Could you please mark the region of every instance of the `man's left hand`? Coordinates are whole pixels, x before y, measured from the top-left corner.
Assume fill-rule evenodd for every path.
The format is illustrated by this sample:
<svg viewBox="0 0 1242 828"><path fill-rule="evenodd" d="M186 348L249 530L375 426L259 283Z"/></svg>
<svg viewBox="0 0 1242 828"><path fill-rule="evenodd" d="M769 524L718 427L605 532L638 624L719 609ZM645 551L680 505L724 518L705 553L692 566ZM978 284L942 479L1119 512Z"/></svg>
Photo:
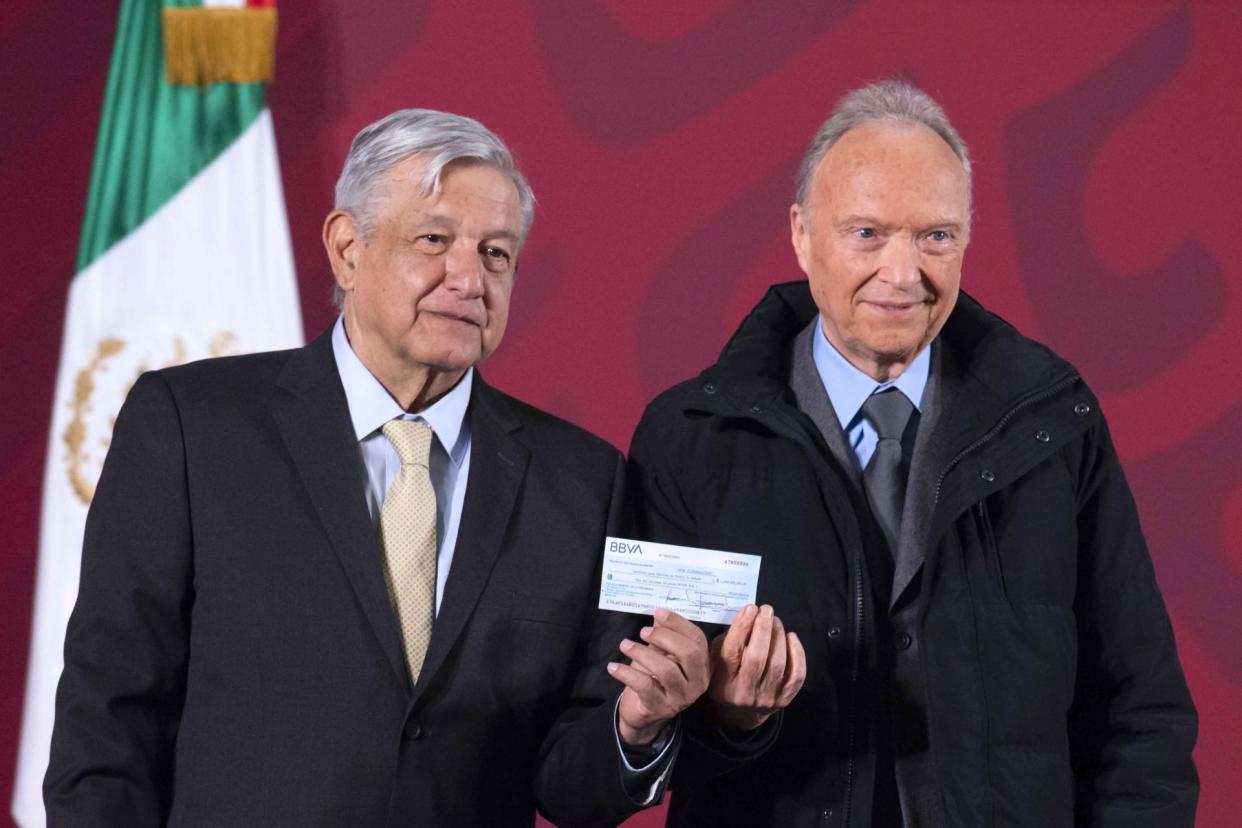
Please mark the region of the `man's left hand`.
<svg viewBox="0 0 1242 828"><path fill-rule="evenodd" d="M625 640L620 645L620 651L631 659L631 664L608 663L609 674L625 685L618 707L618 732L624 744L636 747L650 745L673 718L692 704L706 691L710 678L708 648L705 635L696 625L674 612L661 608L655 611L653 625L643 628L640 633L643 643Z"/></svg>
<svg viewBox="0 0 1242 828"><path fill-rule="evenodd" d="M759 607L748 605L739 612L727 632L716 637L711 644L712 677L707 699L715 721L726 729L737 732L749 731L759 727L774 713L788 706L801 688L806 678L806 658L804 648L795 633L786 631L770 605Z"/></svg>

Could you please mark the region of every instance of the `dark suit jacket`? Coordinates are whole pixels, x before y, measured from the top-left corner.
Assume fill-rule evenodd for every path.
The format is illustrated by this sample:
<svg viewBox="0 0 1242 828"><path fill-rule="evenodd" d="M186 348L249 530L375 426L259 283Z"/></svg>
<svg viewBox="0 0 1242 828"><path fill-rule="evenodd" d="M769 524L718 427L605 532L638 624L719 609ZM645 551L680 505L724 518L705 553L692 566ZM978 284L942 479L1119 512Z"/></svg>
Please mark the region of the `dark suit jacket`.
<svg viewBox="0 0 1242 828"><path fill-rule="evenodd" d="M79 597L68 628L45 796L50 826L480 826L533 825L535 804L564 825L616 822L638 807L624 790L611 717L619 688L603 668L631 623L628 616L595 612L602 544L620 496L621 456L600 439L494 390L476 375L469 413L473 444L469 482L454 560L420 682L410 688L382 574L377 538L364 501L364 473L328 333L304 349L200 362L142 376L122 409L87 523Z"/></svg>

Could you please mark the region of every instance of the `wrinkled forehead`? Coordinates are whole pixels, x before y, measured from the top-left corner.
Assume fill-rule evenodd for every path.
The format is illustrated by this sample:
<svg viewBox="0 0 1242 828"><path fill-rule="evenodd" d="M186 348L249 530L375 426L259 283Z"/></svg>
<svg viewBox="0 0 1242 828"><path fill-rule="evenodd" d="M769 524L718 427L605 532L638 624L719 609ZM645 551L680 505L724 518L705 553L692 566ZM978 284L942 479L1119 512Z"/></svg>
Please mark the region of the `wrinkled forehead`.
<svg viewBox="0 0 1242 828"><path fill-rule="evenodd" d="M860 209L864 207L914 209L922 207L929 213L944 216L948 214L962 222L968 221L970 200L968 176L960 160L946 142L934 131L920 124L869 123L847 131L826 153L815 171L811 201L822 206Z"/></svg>

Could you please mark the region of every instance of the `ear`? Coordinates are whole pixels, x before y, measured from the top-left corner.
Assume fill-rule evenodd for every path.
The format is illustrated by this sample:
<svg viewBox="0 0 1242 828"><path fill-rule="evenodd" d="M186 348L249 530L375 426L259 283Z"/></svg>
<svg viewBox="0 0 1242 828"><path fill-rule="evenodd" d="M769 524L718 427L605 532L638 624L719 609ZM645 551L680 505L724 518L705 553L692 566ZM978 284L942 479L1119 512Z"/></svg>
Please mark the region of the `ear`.
<svg viewBox="0 0 1242 828"><path fill-rule="evenodd" d="M352 215L344 210L333 210L325 219L323 230L323 241L337 285L343 290L347 292L353 288L357 272L357 258L362 245L360 229Z"/></svg>
<svg viewBox="0 0 1242 828"><path fill-rule="evenodd" d="M799 266L804 272L809 274L810 258L810 239L809 216L804 208L797 203L793 203L790 208L791 241Z"/></svg>

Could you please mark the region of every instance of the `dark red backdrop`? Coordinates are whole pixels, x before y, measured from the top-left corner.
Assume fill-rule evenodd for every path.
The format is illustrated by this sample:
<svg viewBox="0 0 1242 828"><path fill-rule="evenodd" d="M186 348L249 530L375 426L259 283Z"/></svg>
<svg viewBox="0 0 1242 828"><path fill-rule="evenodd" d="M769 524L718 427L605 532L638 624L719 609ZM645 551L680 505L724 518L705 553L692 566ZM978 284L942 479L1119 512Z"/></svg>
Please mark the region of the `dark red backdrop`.
<svg viewBox="0 0 1242 828"><path fill-rule="evenodd" d="M540 209L515 295L513 327L485 373L503 388L578 421L623 447L647 398L706 363L766 284L798 276L787 239L786 216L795 161L833 101L861 81L901 71L939 97L974 151L976 237L966 262L964 285L994 309L1075 361L1101 393L1136 494L1203 724L1197 758L1205 784L1200 825L1236 825L1232 796L1242 785L1236 740L1242 731L1242 363L1236 357L1242 326L1242 133L1241 4L1019 0L776 2L770 0L449 2L290 0L281 4L277 79L271 94L308 337L330 324L329 279L317 235L348 140L359 127L398 106L430 106L477 116L510 141L536 190ZM6 244L0 331L0 793L7 812L25 672L42 472L63 317L118 3L8 0L0 11L0 200Z"/></svg>

